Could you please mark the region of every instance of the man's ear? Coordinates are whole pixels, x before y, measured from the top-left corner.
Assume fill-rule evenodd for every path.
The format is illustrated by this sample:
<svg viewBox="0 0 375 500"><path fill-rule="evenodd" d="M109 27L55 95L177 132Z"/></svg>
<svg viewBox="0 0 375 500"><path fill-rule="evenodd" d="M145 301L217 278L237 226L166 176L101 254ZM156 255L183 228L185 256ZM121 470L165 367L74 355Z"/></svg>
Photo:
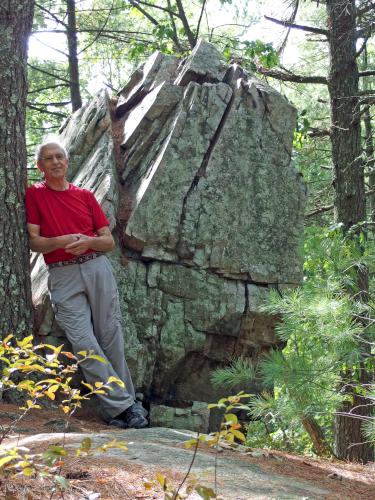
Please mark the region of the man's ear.
<svg viewBox="0 0 375 500"><path fill-rule="evenodd" d="M40 161L37 161L36 164L37 167L40 172L44 173L44 170Z"/></svg>

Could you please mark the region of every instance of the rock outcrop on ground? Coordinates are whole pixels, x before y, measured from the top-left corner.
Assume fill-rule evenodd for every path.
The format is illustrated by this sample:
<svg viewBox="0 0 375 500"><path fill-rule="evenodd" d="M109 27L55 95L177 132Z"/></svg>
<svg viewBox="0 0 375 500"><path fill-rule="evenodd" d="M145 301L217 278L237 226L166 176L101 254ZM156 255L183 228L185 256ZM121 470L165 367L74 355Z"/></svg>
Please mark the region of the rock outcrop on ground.
<svg viewBox="0 0 375 500"><path fill-rule="evenodd" d="M235 64L227 64L212 45L200 40L190 56L184 60L157 52L133 74L116 99L110 98L104 90L84 107L71 116L61 129L61 137L70 153L70 180L94 192L108 216L118 243L117 248L110 256L117 278L123 312L126 355L138 391L148 401L187 408L194 402L215 400L219 395L209 381L212 370L225 365L234 357L243 356L255 359L265 350L278 343L274 331L275 320L260 310L271 289L281 290L301 283L302 264L298 246L302 230L305 188L291 161L293 131L296 119L296 109L276 91ZM36 329L47 343L63 336L54 323L46 289L46 272L40 260L34 257L32 277L37 314Z"/></svg>

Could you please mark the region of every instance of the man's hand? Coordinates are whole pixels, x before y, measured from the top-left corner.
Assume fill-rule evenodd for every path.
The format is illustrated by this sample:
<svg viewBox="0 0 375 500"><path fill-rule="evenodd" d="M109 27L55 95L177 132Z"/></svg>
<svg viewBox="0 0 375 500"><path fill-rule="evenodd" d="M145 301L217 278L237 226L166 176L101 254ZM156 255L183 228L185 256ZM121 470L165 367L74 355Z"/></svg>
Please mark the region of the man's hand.
<svg viewBox="0 0 375 500"><path fill-rule="evenodd" d="M53 237L49 238L40 236L40 226L28 223L27 225L29 236L29 242L31 250L36 251L34 252L48 253L55 250L63 248L72 243L78 241L78 234L70 234Z"/></svg>
<svg viewBox="0 0 375 500"><path fill-rule="evenodd" d="M65 246L64 249L67 252L77 256L82 254L86 252L90 247L91 249L92 242L94 238L81 234L73 234L75 235L70 235L74 237L74 241Z"/></svg>

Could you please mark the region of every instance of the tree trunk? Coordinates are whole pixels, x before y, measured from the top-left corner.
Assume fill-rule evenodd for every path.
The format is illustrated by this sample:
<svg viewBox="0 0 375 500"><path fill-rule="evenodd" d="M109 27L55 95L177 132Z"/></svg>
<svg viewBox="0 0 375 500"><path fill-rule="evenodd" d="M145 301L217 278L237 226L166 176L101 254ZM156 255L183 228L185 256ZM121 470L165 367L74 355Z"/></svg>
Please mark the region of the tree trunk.
<svg viewBox="0 0 375 500"><path fill-rule="evenodd" d="M366 106L363 113L363 118L365 133L364 139L365 143L364 147L366 154L366 161L367 163L366 168L368 175L368 186L371 193L368 198L369 202L369 217L370 221L375 222L375 192L371 192L375 190L375 151L373 137L371 114L369 106ZM362 71L369 69L368 64L367 49L365 49L363 53L363 60ZM371 88L368 84L368 77L363 77L363 89L368 90ZM373 235L375 235L375 227L373 224L371 228Z"/></svg>
<svg viewBox="0 0 375 500"><path fill-rule="evenodd" d="M80 92L79 77L78 55L77 52L78 43L77 38L76 13L75 0L66 0L68 21L68 27L67 34L69 57L69 68L70 90L72 109L73 112L81 108L82 106L82 101Z"/></svg>
<svg viewBox="0 0 375 500"><path fill-rule="evenodd" d="M375 150L373 140L373 135L371 117L369 108L366 108L364 112L365 138L365 149L367 161L368 179L369 189L371 193L369 196L369 201L370 209L369 218L372 223L375 223L375 158ZM375 234L375 227L374 225L371 226L374 236Z"/></svg>
<svg viewBox="0 0 375 500"><path fill-rule="evenodd" d="M306 417L301 420L304 428L309 435L312 442L314 446L316 452L319 456L323 456L328 457L332 455L332 451L328 445L325 438L324 434L321 428L315 420L311 417Z"/></svg>
<svg viewBox="0 0 375 500"><path fill-rule="evenodd" d="M358 70L356 56L356 23L355 0L327 0L326 4L328 17L327 21L330 33L329 39L330 53L330 69L328 83L331 106L331 130L332 156L334 168L334 183L335 193L334 206L336 222L341 223L346 232L359 222L365 220L365 189L360 130ZM366 462L373 458L373 447L369 444L357 445L367 440L361 435L361 419L337 415L335 430L335 453L338 458ZM368 275L363 269L358 271L359 298L367 301L368 283ZM348 406L346 402L340 412L346 412L357 406L356 396L352 395L352 400ZM359 383L367 378L364 370L360 370ZM371 408L366 406L361 408L361 412L370 412ZM354 231L353 238L357 237ZM357 409L352 411L357 414Z"/></svg>
<svg viewBox="0 0 375 500"><path fill-rule="evenodd" d="M31 332L32 320L32 311L29 263L24 205L24 197L27 180L27 168L25 134L25 123L27 84L26 70L27 54L27 42L32 23L34 2L30 0L3 0L0 4L0 221L0 336L4 337L9 334L20 336Z"/></svg>
<svg viewBox="0 0 375 500"><path fill-rule="evenodd" d="M361 155L360 119L358 97L358 70L356 58L356 33L355 0L327 0L328 23L330 27L329 43L330 47L330 70L328 82L331 107L331 126L332 156L334 168L334 177L335 197L334 204L336 221L341 222L346 230L365 218L365 198L363 166Z"/></svg>

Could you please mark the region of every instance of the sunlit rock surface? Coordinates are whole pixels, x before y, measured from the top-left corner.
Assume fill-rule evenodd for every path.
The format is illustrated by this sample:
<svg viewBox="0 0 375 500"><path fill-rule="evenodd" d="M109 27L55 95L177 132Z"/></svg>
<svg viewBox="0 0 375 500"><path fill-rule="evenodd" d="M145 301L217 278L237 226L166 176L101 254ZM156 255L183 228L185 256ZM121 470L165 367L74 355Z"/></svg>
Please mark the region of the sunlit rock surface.
<svg viewBox="0 0 375 500"><path fill-rule="evenodd" d="M277 342L274 332L274 319L262 312L261 307L272 288L281 290L302 282L302 265L298 242L302 231L305 188L291 161L293 130L296 118L296 109L277 92L236 65L227 65L212 45L201 40L186 61L156 53L134 73L117 98L111 100L104 91L72 116L62 127L61 136L70 153L70 180L94 192L110 220L118 245L110 256L118 282L123 313L126 354L138 392L147 400L157 403L211 401L221 394L213 389L210 380L211 370L225 365L234 357L243 356L255 358ZM50 338L62 335L53 320L46 291L46 275L40 260L35 260L33 273L34 297L37 306L36 333Z"/></svg>

